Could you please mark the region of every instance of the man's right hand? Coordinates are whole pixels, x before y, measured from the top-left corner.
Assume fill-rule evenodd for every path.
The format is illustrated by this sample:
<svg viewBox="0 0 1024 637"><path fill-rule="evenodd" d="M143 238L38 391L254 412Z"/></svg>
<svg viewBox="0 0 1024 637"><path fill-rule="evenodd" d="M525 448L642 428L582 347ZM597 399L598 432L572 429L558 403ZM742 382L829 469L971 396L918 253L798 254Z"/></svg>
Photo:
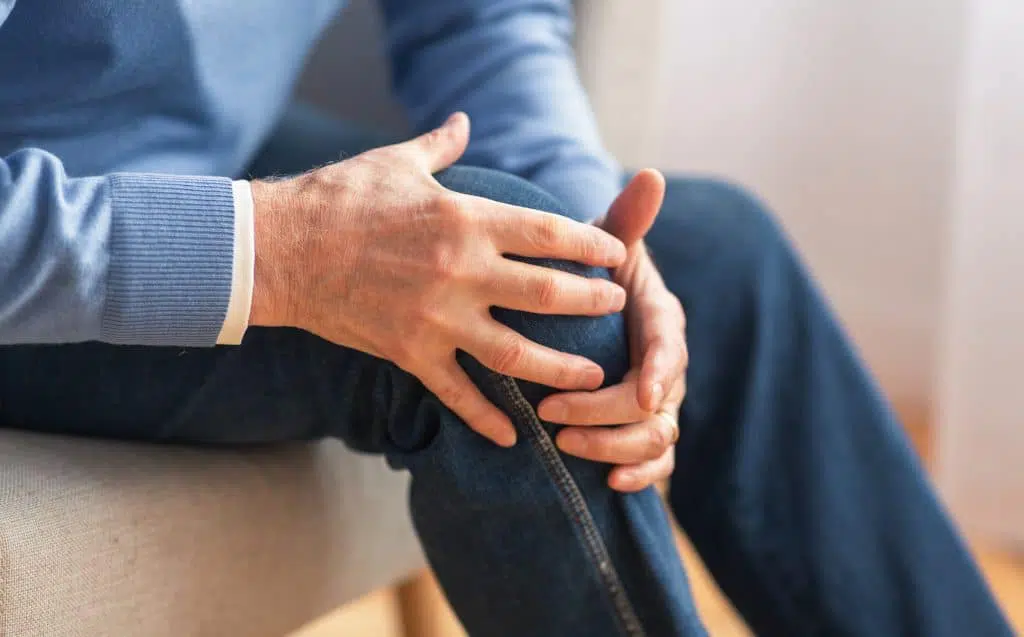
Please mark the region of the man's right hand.
<svg viewBox="0 0 1024 637"><path fill-rule="evenodd" d="M431 176L458 161L469 142L469 118L460 112L440 128L403 144L376 149L291 179L252 183L256 234L256 266L251 325L300 327L335 343L387 359L412 374L473 429L502 446L515 444L515 431L509 419L481 393L455 360L456 349L463 350L496 372L566 390L589 390L601 386L604 371L594 362L538 345L492 319L491 306L536 313L597 316L622 310L626 291L604 279L590 279L510 259L503 255L559 259L612 268L622 265L627 252L621 242L601 229L547 213L448 191Z"/></svg>

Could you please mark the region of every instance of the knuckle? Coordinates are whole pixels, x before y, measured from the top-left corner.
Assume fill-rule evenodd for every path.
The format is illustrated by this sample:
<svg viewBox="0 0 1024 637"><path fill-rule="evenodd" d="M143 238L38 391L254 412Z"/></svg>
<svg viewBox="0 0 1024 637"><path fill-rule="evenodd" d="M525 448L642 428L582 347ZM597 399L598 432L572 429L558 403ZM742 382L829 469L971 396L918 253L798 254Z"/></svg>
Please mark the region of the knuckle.
<svg viewBox="0 0 1024 637"><path fill-rule="evenodd" d="M580 259L586 261L595 258L599 252L599 244L600 240L590 229L586 229L574 237L575 251Z"/></svg>
<svg viewBox="0 0 1024 637"><path fill-rule="evenodd" d="M603 459L610 462L616 455L615 451L616 445L604 435L592 435L587 446L587 456L596 459ZM599 434L603 432L594 431L594 433Z"/></svg>
<svg viewBox="0 0 1024 637"><path fill-rule="evenodd" d="M454 410L457 409L462 409L466 401L466 397L467 393L463 387L456 383L451 383L445 386L442 396L440 396L447 405Z"/></svg>
<svg viewBox="0 0 1024 637"><path fill-rule="evenodd" d="M443 218L449 229L456 230L466 230L473 224L473 212L471 207L465 199L457 194L449 191L441 191L435 198L434 207Z"/></svg>
<svg viewBox="0 0 1024 637"><path fill-rule="evenodd" d="M592 310L595 312L600 312L612 305L612 289L607 285L598 281L594 281L590 283L591 293L590 292Z"/></svg>
<svg viewBox="0 0 1024 637"><path fill-rule="evenodd" d="M647 431L644 449L649 458L654 458L661 456L670 444L671 434L667 425L660 422L656 425L648 428Z"/></svg>
<svg viewBox="0 0 1024 637"><path fill-rule="evenodd" d="M437 277L444 280L456 278L460 270L460 258L457 249L449 242L442 240L433 245L429 252L429 260L430 270Z"/></svg>
<svg viewBox="0 0 1024 637"><path fill-rule="evenodd" d="M533 238L534 242L538 247L545 248L549 248L557 245L559 238L559 227L558 218L553 215L547 214L543 214L538 219L533 229Z"/></svg>
<svg viewBox="0 0 1024 637"><path fill-rule="evenodd" d="M421 138L423 146L429 151L437 148L443 145L446 140L446 129L442 128L436 128L423 134Z"/></svg>
<svg viewBox="0 0 1024 637"><path fill-rule="evenodd" d="M424 302L413 310L413 334L416 339L399 339L404 340L413 340L417 343L426 343L437 339L438 335L447 331L448 322L442 310L434 305Z"/></svg>
<svg viewBox="0 0 1024 637"><path fill-rule="evenodd" d="M543 310L550 310L554 308L559 298L557 281L553 275L545 274L537 280L535 293L536 301L539 308Z"/></svg>
<svg viewBox="0 0 1024 637"><path fill-rule="evenodd" d="M549 384L554 387L568 387L572 385L575 380L577 375L574 366L564 361L558 361L553 367Z"/></svg>
<svg viewBox="0 0 1024 637"><path fill-rule="evenodd" d="M501 374L511 375L519 368L525 359L526 355L526 347L522 340L516 336L509 336L501 340L496 350L493 361L493 370Z"/></svg>

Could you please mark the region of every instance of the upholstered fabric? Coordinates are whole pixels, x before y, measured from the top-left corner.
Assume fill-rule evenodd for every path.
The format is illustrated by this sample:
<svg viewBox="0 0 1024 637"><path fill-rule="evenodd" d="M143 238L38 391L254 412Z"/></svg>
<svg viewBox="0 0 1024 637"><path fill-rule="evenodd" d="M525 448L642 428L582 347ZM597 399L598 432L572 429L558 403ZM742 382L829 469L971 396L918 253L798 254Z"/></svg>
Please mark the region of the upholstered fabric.
<svg viewBox="0 0 1024 637"><path fill-rule="evenodd" d="M404 577L425 564L405 510L406 476L390 471L380 458L353 455L335 442L274 448L239 450L202 450L51 437L0 430L0 634L4 637L145 635L149 637L214 636L280 636L350 599Z"/></svg>

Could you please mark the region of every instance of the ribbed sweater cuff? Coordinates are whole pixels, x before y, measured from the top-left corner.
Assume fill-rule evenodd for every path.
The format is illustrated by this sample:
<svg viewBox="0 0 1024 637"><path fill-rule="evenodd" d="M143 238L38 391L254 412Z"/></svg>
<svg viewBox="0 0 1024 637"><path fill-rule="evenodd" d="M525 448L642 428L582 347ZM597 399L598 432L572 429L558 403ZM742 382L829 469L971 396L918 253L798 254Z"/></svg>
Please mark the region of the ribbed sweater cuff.
<svg viewBox="0 0 1024 637"><path fill-rule="evenodd" d="M231 180L226 178L140 174L113 174L108 177L112 209L107 299L102 321L102 339L108 343L165 346L213 346L223 325L231 291L234 243L234 205Z"/></svg>

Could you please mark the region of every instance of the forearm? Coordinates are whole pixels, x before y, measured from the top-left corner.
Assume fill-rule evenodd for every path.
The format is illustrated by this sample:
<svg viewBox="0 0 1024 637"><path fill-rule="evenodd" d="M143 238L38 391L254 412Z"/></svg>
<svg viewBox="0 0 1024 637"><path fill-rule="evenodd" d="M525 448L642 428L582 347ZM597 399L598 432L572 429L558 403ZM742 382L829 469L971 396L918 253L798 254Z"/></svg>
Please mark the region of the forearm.
<svg viewBox="0 0 1024 637"><path fill-rule="evenodd" d="M472 116L475 130L463 162L506 171L528 179L562 200L577 219L591 220L603 214L621 188L620 171L601 144L593 114L578 77L571 47L572 13L568 0L505 0L486 2L416 2L412 0L387 0L383 2L388 20L393 73L398 93L418 130L428 129L454 110L464 110Z"/></svg>
<svg viewBox="0 0 1024 637"><path fill-rule="evenodd" d="M68 179L58 158L43 151L30 148L0 159L0 344L65 343L96 340L119 344L210 346L217 342L231 295L234 266L235 205L231 181L223 178L137 174L124 174Z"/></svg>

